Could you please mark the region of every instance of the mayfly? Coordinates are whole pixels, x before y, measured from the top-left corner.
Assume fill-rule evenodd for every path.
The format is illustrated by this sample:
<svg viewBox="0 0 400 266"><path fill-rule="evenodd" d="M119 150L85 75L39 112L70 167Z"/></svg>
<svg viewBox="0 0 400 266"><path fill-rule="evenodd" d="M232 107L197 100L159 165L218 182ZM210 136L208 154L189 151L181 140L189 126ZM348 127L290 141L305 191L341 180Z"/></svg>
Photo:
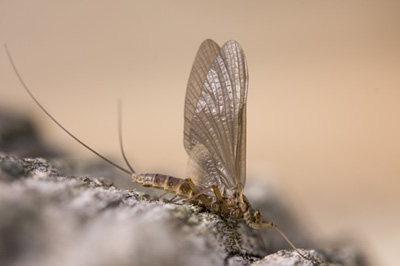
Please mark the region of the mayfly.
<svg viewBox="0 0 400 266"><path fill-rule="evenodd" d="M275 223L262 221L261 212L252 208L247 198L243 193L246 181L246 106L248 83L248 73L246 59L242 48L237 42L232 40L227 42L221 47L212 40L208 39L201 44L195 59L188 82L185 100L184 115L184 146L189 157L186 179L155 173L136 173L127 161L123 150L121 137L121 151L129 170L120 166L101 155L74 136L46 111L24 83L14 63L6 46L8 56L17 76L25 89L38 106L63 130L81 144L101 158L131 176L133 181L147 187L151 187L164 190L168 193L172 193L188 202L200 203L209 209L225 217L232 217L244 220L251 228L260 229L275 228L291 246L295 250L304 258L309 259L300 252L283 233Z"/></svg>

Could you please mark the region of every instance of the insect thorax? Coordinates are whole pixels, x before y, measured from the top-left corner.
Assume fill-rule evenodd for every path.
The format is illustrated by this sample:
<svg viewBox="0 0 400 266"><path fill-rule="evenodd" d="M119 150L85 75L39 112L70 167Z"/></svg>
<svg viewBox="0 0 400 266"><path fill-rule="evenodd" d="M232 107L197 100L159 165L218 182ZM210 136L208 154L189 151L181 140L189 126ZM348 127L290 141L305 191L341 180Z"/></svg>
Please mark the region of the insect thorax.
<svg viewBox="0 0 400 266"><path fill-rule="evenodd" d="M225 208L221 205L221 214L225 217L233 217L239 219L244 219L246 223L250 226L253 224L262 222L262 216L260 211L252 208L252 207L246 196L242 194L233 193L233 194L227 193L231 196L224 196L224 202L220 205L226 204Z"/></svg>

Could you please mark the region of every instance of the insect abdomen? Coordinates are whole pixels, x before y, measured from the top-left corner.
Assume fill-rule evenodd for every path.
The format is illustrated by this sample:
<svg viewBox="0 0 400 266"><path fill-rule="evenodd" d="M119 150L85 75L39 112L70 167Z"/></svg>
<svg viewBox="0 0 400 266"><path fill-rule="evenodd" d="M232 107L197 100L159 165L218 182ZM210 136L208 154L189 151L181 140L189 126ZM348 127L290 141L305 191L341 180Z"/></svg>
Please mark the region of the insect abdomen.
<svg viewBox="0 0 400 266"><path fill-rule="evenodd" d="M138 183L146 187L151 187L164 190L177 195L184 198L190 198L193 194L190 186L183 179L171 176L161 174L153 173L136 173L132 175L133 182Z"/></svg>

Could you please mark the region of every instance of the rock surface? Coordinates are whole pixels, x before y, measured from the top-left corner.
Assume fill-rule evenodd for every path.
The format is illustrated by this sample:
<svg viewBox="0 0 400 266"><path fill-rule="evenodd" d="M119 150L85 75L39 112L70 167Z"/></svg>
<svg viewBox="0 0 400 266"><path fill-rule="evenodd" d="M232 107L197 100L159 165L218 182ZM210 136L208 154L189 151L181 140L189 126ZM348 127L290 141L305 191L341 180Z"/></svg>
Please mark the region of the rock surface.
<svg viewBox="0 0 400 266"><path fill-rule="evenodd" d="M317 260L322 261L328 265L367 265L365 258L355 248L339 247L333 251L301 250L307 255L312 255L314 262L302 258L294 251L277 250L289 247L282 237L273 230L266 230L264 238L269 252L276 252L266 256L256 231L249 229L243 221L221 219L220 216L198 206L174 204L159 200L155 200L150 196L132 189L117 188L104 178L63 175L43 158L24 159L5 153L0 153L0 265L22 266L35 265L100 265L136 265L318 265ZM274 219L291 239L300 247L313 246L296 222L272 193L261 186L254 186L248 195L253 204Z"/></svg>
<svg viewBox="0 0 400 266"><path fill-rule="evenodd" d="M12 153L24 157L33 157L40 156L49 158L50 157L54 157L55 155L59 155L62 153L52 151L43 143L38 135L35 126L32 121L25 117L13 115L9 112L0 109L0 151Z"/></svg>

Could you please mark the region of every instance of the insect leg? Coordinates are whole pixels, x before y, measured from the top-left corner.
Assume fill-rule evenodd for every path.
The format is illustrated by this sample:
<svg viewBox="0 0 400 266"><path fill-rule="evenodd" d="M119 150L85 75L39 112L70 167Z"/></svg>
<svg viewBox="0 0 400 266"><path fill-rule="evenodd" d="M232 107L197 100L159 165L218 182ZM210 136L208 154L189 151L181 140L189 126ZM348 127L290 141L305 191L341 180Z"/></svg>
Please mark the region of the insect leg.
<svg viewBox="0 0 400 266"><path fill-rule="evenodd" d="M167 191L158 197L161 198L168 194L168 193L172 193L174 192L180 187L185 184L189 185L190 188L193 194L199 194L199 195L195 197L198 197L201 202L207 206L211 206L211 202L202 194L204 193L199 193L200 191L190 178L186 178L188 179L182 179L175 185L166 190ZM177 195L179 196L183 196L178 193Z"/></svg>
<svg viewBox="0 0 400 266"><path fill-rule="evenodd" d="M204 193L205 192L201 193L200 192L198 188L193 182L190 178L186 178L188 179L185 179L187 183L188 184L195 195L196 197L196 198L198 197L201 202L207 206L211 206L211 202L203 195ZM193 197L189 200L186 201L188 202L194 199L194 197ZM196 196L198 194L200 195Z"/></svg>
<svg viewBox="0 0 400 266"><path fill-rule="evenodd" d="M308 257L301 253L287 237L281 230L278 226L272 223L271 223L273 226L282 236L288 243L299 255L305 259L314 261L313 259Z"/></svg>
<svg viewBox="0 0 400 266"><path fill-rule="evenodd" d="M268 251L265 243L262 236L261 231L260 229L256 229L259 237L261 241L263 247L266 253L268 253Z"/></svg>
<svg viewBox="0 0 400 266"><path fill-rule="evenodd" d="M189 202L201 196L205 193L213 188L213 186L209 186L211 187L208 187L200 191L190 198L185 201L185 202Z"/></svg>
<svg viewBox="0 0 400 266"><path fill-rule="evenodd" d="M169 200L170 203L174 203L177 199L178 201L177 197L179 196L175 195Z"/></svg>
<svg viewBox="0 0 400 266"><path fill-rule="evenodd" d="M212 189L213 189L215 195L217 200L217 209L214 211L220 211L218 212L224 211L222 212L227 212L227 207L218 187L216 186L210 186L200 191L193 196L184 202L189 202L192 200L201 196ZM213 206L209 206L212 208L213 208Z"/></svg>
<svg viewBox="0 0 400 266"><path fill-rule="evenodd" d="M183 178L178 184L172 187L167 190L166 191L166 192L159 196L159 200L160 199L167 195L167 194L172 192L178 188L180 187L178 186L180 186L186 182L185 178L184 180Z"/></svg>
<svg viewBox="0 0 400 266"><path fill-rule="evenodd" d="M256 224L258 223L256 223L251 226L256 229L264 229L275 228L279 233L286 241L292 248L294 250L303 258L308 260L315 261L315 260L301 253L294 245L283 232L277 225L271 222L264 222Z"/></svg>
<svg viewBox="0 0 400 266"><path fill-rule="evenodd" d="M225 200L224 200L220 191L218 187L217 186L213 186L213 190L215 195L217 199L218 206L220 206L223 212L227 212L228 210L228 208L227 208Z"/></svg>

